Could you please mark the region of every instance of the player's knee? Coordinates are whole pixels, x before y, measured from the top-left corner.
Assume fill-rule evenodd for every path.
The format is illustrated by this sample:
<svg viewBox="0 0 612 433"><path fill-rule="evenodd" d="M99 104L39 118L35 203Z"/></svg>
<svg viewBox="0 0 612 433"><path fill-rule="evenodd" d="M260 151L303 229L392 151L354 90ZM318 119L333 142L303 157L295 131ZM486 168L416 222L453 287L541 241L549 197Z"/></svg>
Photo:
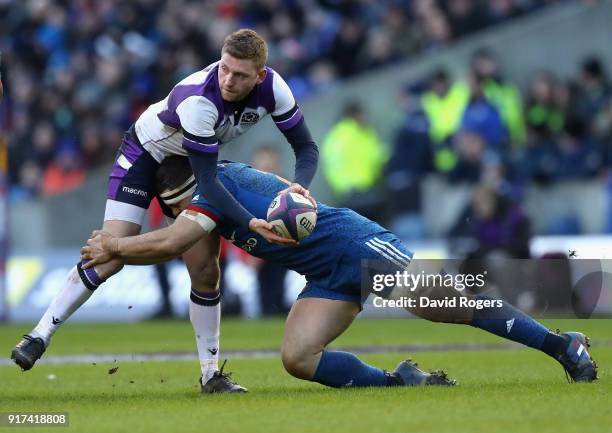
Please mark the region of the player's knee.
<svg viewBox="0 0 612 433"><path fill-rule="evenodd" d="M281 356L283 365L286 371L293 376L300 379L311 380L314 374L313 367L315 355L308 351L301 348L283 345Z"/></svg>

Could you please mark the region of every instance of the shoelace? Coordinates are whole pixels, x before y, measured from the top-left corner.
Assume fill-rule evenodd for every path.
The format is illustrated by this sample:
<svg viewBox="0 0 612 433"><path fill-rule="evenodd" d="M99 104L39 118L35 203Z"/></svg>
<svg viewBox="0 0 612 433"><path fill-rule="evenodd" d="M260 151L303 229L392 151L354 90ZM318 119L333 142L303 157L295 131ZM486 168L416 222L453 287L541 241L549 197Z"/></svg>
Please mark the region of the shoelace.
<svg viewBox="0 0 612 433"><path fill-rule="evenodd" d="M226 379L232 384L237 384L231 379L232 372L228 372L226 373L224 372L224 368L227 362L227 359L225 359L220 369L217 373L217 375Z"/></svg>
<svg viewBox="0 0 612 433"><path fill-rule="evenodd" d="M32 337L32 336L28 334L24 334L23 336L23 340L28 341L26 342L31 342L36 340L38 338ZM25 345L25 342L21 341L19 345L21 346ZM43 349L44 347L44 342L43 344ZM41 340L39 337L38 340Z"/></svg>

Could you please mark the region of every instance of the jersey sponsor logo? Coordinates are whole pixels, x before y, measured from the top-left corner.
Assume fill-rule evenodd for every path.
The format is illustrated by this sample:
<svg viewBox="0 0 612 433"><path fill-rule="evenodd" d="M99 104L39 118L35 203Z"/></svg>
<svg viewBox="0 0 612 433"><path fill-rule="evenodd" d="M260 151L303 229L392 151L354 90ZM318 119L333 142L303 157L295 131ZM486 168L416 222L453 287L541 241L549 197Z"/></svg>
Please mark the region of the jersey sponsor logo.
<svg viewBox="0 0 612 433"><path fill-rule="evenodd" d="M146 198L148 195L149 194L145 191L138 189L125 186L123 186L122 189L122 191L127 193L141 196Z"/></svg>
<svg viewBox="0 0 612 433"><path fill-rule="evenodd" d="M251 252L257 245L257 239L255 238L249 238L244 245L243 245L239 247L248 252Z"/></svg>
<svg viewBox="0 0 612 433"><path fill-rule="evenodd" d="M258 113L256 112L247 112L243 113L240 119L240 123L243 124L253 124L257 123L260 117Z"/></svg>

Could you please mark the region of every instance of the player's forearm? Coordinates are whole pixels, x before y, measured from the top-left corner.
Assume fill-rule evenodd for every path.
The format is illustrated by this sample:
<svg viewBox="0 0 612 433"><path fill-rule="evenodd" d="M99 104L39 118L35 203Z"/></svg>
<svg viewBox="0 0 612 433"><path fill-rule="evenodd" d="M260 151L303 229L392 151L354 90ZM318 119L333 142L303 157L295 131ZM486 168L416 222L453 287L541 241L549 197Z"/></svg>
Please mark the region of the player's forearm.
<svg viewBox="0 0 612 433"><path fill-rule="evenodd" d="M115 256L119 258L126 264L139 265L154 264L164 262L180 256L192 246L198 238L181 236L173 236L171 227L162 229L132 237L118 238L117 243Z"/></svg>
<svg viewBox="0 0 612 433"><path fill-rule="evenodd" d="M304 119L302 119L292 128L283 132L294 151L296 159L295 168L294 182L299 184L305 188L309 188L318 166L319 154L318 148L312 137Z"/></svg>
<svg viewBox="0 0 612 433"><path fill-rule="evenodd" d="M229 216L234 220L244 227L249 227L249 223L254 216L248 210L242 206L220 181L216 174L216 168L217 158L197 152L189 152L189 158L201 192L208 202L214 207L219 210L221 214Z"/></svg>

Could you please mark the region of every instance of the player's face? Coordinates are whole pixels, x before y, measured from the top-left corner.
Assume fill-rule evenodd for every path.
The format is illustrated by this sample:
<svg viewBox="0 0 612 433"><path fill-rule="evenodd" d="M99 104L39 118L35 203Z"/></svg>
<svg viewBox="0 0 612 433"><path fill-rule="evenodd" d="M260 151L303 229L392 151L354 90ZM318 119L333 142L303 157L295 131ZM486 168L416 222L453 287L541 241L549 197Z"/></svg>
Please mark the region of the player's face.
<svg viewBox="0 0 612 433"><path fill-rule="evenodd" d="M261 83L266 76L266 72L265 68L258 70L253 61L246 59L238 59L227 53L223 53L219 64L218 77L222 98L226 101L230 102L239 101L245 98L257 84Z"/></svg>
<svg viewBox="0 0 612 433"><path fill-rule="evenodd" d="M168 205L175 219L176 218L177 218L180 213L184 210L188 208L191 202L191 196L188 196L177 203L172 205Z"/></svg>

